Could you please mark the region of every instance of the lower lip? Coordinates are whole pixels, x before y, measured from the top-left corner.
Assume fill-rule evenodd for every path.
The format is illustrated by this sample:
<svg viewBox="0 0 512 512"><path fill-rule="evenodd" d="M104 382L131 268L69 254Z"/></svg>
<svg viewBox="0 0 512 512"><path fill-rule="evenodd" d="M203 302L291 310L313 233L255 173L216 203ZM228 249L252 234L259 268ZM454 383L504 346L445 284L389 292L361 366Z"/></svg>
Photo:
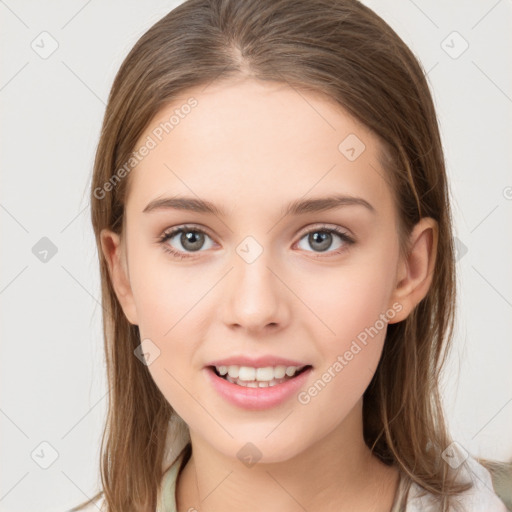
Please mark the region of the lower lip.
<svg viewBox="0 0 512 512"><path fill-rule="evenodd" d="M229 402L235 406L250 410L265 410L276 406L286 401L293 395L298 392L299 388L304 385L313 367L310 367L297 376L282 383L271 387L257 388L253 388L241 386L232 383L216 375L212 368L204 368L213 386L219 394Z"/></svg>

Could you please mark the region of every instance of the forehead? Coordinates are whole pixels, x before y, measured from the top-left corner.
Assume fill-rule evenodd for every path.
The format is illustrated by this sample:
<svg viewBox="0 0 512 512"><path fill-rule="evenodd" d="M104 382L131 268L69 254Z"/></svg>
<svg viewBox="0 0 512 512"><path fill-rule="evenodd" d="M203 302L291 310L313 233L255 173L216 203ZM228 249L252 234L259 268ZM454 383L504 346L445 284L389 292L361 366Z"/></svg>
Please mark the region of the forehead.
<svg viewBox="0 0 512 512"><path fill-rule="evenodd" d="M379 161L380 146L377 137L367 128L345 112L338 104L318 94L300 91L286 84L248 79L233 82L225 81L191 89L165 106L153 119L136 144L135 151L145 145L152 147L130 173L130 191L126 206L142 211L148 202L156 197L179 194L194 195L227 205L228 210L245 207L260 208L305 196L337 192L365 197L374 201L391 200Z"/></svg>

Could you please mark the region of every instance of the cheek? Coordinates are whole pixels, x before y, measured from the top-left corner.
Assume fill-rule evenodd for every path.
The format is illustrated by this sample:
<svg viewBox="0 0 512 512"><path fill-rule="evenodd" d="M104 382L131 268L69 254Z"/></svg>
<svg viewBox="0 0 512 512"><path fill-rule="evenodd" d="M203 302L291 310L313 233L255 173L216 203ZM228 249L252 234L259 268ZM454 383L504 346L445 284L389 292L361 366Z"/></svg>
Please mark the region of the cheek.
<svg viewBox="0 0 512 512"><path fill-rule="evenodd" d="M373 377L381 355L385 334L383 330L365 345L357 340L339 344L340 350L334 352L317 371L309 386L304 388L298 395L298 401L302 408L301 420L304 428L319 433L327 433L341 425L362 397ZM317 418L322 418L322 423L319 427Z"/></svg>
<svg viewBox="0 0 512 512"><path fill-rule="evenodd" d="M341 348L351 339L355 338L367 328L374 326L378 321L378 327L382 329L380 319L382 314L386 314L393 288L390 267L382 260L378 262L366 263L359 265L348 265L329 272L317 273L302 281L302 287L297 293L306 298L306 303L317 318L318 328L316 332L321 335L322 340L332 338L329 346Z"/></svg>
<svg viewBox="0 0 512 512"><path fill-rule="evenodd" d="M162 338L175 336L176 328L189 317L196 315L196 309L204 295L212 285L208 279L198 279L196 271L181 268L175 263L169 262L162 248L143 249L135 247L131 255L130 268L130 277L133 295L137 310L141 334Z"/></svg>
<svg viewBox="0 0 512 512"><path fill-rule="evenodd" d="M312 408L319 407L319 412L336 403L336 412L331 419L334 423L342 419L360 398L369 383L378 364L385 336L385 326L379 316L387 311L394 257L393 247L381 247L347 263L333 266L308 265L284 276L286 281L295 282L294 291L300 299L295 305L292 296L288 305L295 313L293 323L302 324L304 332L309 332L318 356L317 380L312 389L305 389L305 400L310 400ZM158 348L159 356L148 368L156 384L176 411L185 419L205 413L199 409L194 413L195 403L200 401L200 390L183 388L189 378L190 369L198 366L193 354L201 348L196 340L205 339L208 325L215 321L214 313L216 309L207 295L220 276L213 272L198 279L196 271L167 262L162 250L132 247L131 251L130 276L139 319L139 327L142 339L149 338Z"/></svg>
<svg viewBox="0 0 512 512"><path fill-rule="evenodd" d="M190 368L198 366L194 356L198 347L198 340L204 339L203 328L210 314L205 309L207 301L201 300L211 287L209 280L199 279L191 273L185 272L166 262L165 255L156 254L158 250L150 251L134 247L130 262L130 275L132 290L137 311L139 328L144 351L146 346L158 357L153 357L148 369L153 379L168 401L179 410L179 403L190 403L190 397L179 383L184 384L189 377Z"/></svg>
<svg viewBox="0 0 512 512"><path fill-rule="evenodd" d="M393 288L394 269L398 253L396 248L382 243L349 264L321 273L317 273L307 281L303 281L300 293L307 298L307 303L317 318L309 317L304 321L313 332L312 339L316 340L317 351L321 354L321 367L318 374L328 372L319 384L330 382L324 395L324 399L333 400L339 404L347 400L351 403L360 397L371 380L379 361L384 343L388 321L394 318L396 312L389 304Z"/></svg>
<svg viewBox="0 0 512 512"><path fill-rule="evenodd" d="M338 382L332 388L342 386L344 396L351 390L360 396L368 384L380 358L385 338L388 320L392 312L387 307L387 290L383 283L379 283L372 279L359 279L354 275L354 281L346 281L332 292L330 300L318 307L322 317L330 332L317 330L316 338L318 350L322 355L322 372L326 371L331 373L325 376L325 380L330 382L329 375L337 375L331 380Z"/></svg>
<svg viewBox="0 0 512 512"><path fill-rule="evenodd" d="M351 271L346 279L338 284L330 282L328 300L318 292L311 297L315 304L322 320L329 329L321 325L316 330L317 353L321 355L321 361L317 368L315 378L310 387L303 390L299 400L309 411L309 418L323 414L326 422L325 428L329 429L340 423L360 399L371 381L378 365L384 345L388 320L394 316L394 311L387 307L388 289L385 281L377 281L377 275L367 272L363 276ZM325 410L330 410L332 415L325 415Z"/></svg>

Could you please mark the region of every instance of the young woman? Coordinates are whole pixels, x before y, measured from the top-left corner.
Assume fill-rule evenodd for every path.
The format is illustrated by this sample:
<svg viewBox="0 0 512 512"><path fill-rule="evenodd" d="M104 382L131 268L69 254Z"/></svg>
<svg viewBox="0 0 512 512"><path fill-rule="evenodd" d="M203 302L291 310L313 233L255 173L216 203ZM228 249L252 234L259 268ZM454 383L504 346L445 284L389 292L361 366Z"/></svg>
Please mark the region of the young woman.
<svg viewBox="0 0 512 512"><path fill-rule="evenodd" d="M455 296L454 250L444 161L435 112L423 70L407 46L383 20L359 2L347 0L188 0L159 21L139 40L121 66L112 87L96 157L91 192L92 219L100 258L110 399L102 450L102 508L109 511L332 511L506 510L494 491L490 473L448 435L437 386L451 338Z"/></svg>

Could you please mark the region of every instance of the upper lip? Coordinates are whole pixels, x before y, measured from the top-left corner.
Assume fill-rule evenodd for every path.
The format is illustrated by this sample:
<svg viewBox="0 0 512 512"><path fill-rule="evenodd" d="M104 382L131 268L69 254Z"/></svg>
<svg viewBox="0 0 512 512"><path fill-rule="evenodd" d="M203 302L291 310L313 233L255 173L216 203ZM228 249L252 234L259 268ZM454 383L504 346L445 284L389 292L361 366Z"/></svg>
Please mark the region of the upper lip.
<svg viewBox="0 0 512 512"><path fill-rule="evenodd" d="M299 367L310 366L309 364L294 360L271 355L268 355L256 357L250 357L241 355L239 356L231 356L227 358L215 360L207 364L206 366L230 366L234 365L239 366L244 366L257 368L264 367L284 366L288 367L293 366Z"/></svg>

